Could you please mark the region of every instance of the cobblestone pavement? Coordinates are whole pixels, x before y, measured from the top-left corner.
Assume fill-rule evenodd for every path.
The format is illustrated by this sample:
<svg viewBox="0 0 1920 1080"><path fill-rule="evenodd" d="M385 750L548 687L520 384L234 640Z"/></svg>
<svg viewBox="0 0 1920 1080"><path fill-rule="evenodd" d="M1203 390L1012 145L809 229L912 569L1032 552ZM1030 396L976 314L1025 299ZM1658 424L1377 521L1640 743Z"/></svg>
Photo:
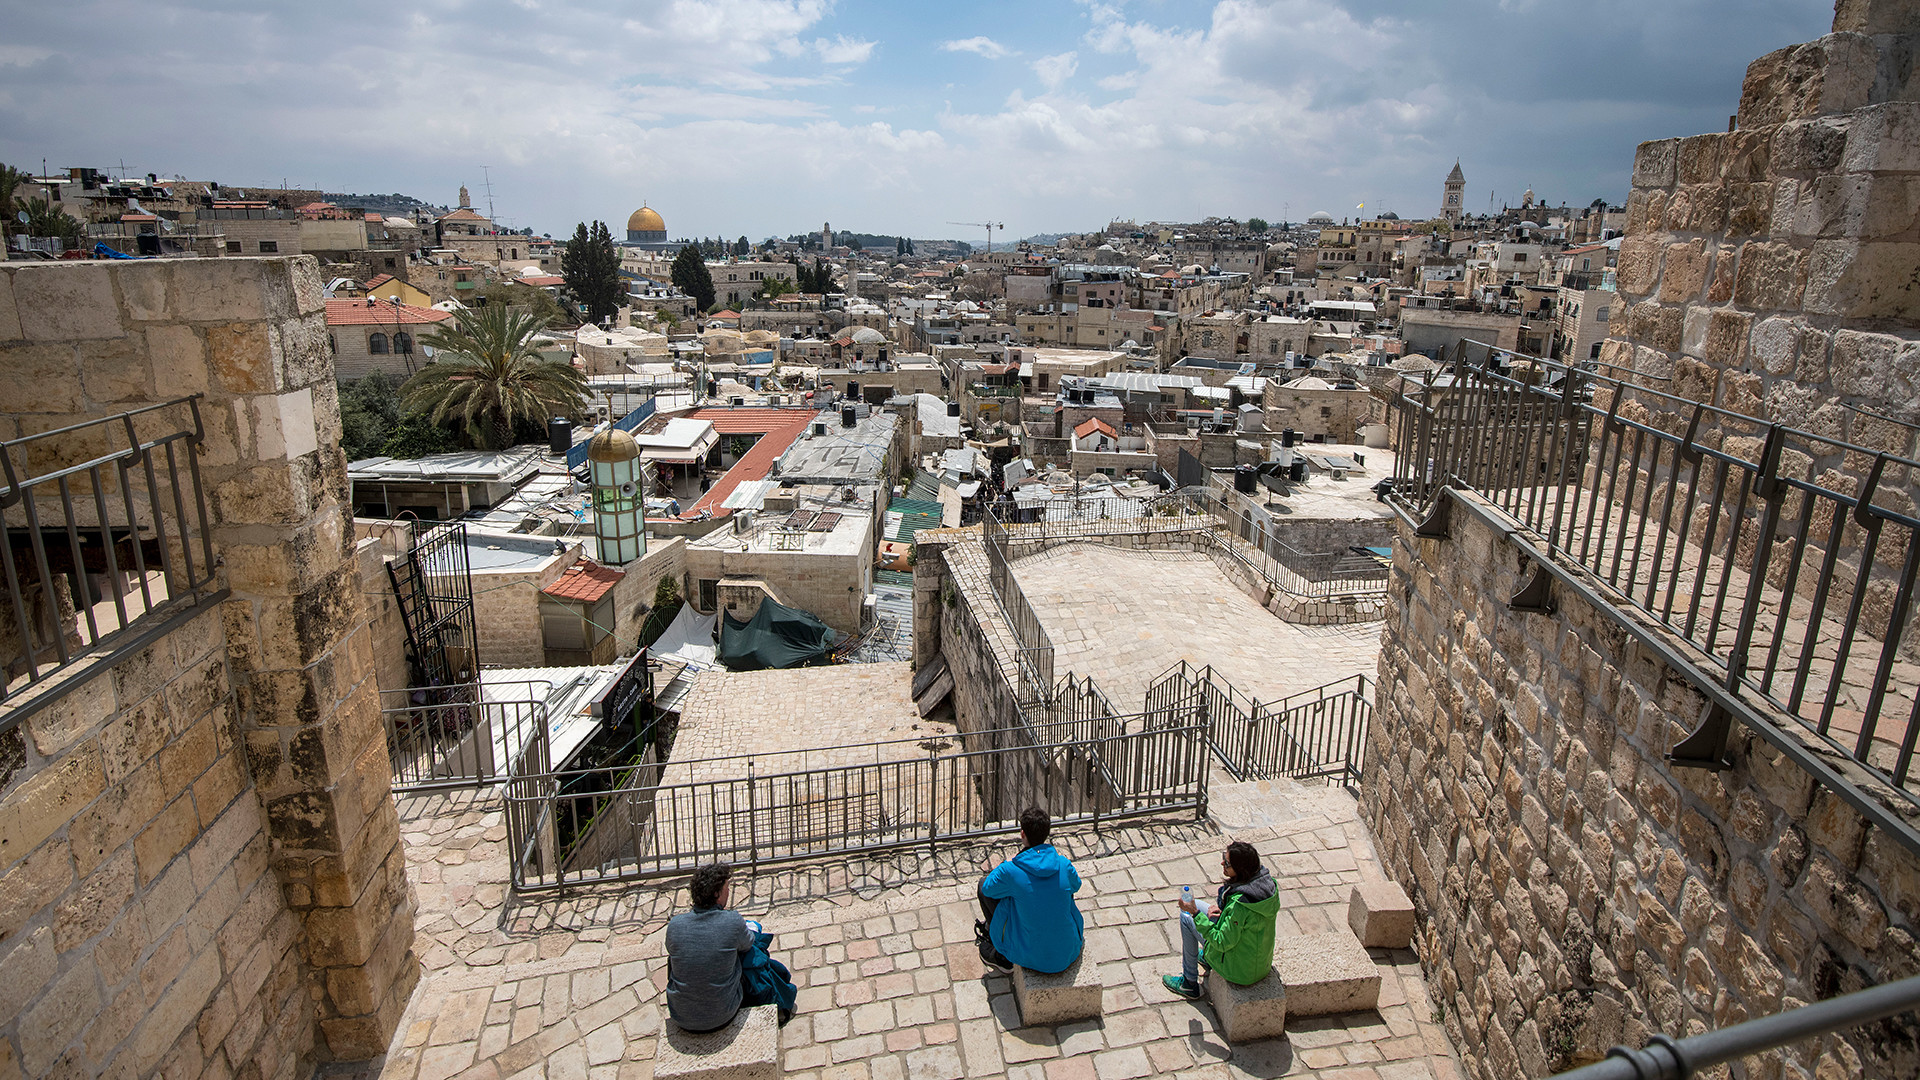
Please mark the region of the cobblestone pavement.
<svg viewBox="0 0 1920 1080"><path fill-rule="evenodd" d="M951 735L952 725L921 720L911 696L912 668L906 661L734 673L717 669L704 672L684 702L665 783L679 783L737 775L730 766L681 766L683 762L748 754L765 757L760 768L786 770L863 764L876 760L870 748L863 755L856 749L877 742ZM898 750L898 757L923 757L926 750L908 742ZM809 751L783 760L770 756L791 751Z"/></svg>
<svg viewBox="0 0 1920 1080"><path fill-rule="evenodd" d="M782 1033L786 1073L798 1080L1131 1080L1153 1074L1205 1080L1288 1075L1345 1080L1452 1080L1460 1075L1411 951L1374 951L1383 977L1380 1009L1342 1018L1292 1021L1286 1038L1228 1047L1218 1035L1208 1006L1174 999L1158 982L1179 964L1171 901L1180 884L1206 882L1226 838L1209 823L1188 820L1063 833L1055 839L1074 859L1086 882L1079 901L1088 923L1087 949L1107 985L1104 1020L1045 1028L1021 1028L1006 977L984 973L972 944L973 889L985 857L1011 853L1006 843L751 873L737 906L776 933L775 954L795 970L801 1015ZM388 1057L364 1074L396 1080L649 1079L662 1010L662 931L684 893L679 881L509 899L500 804L495 797L467 794L401 800L410 871L420 900L418 947L426 969ZM1283 888L1279 933L1312 933L1343 927L1349 887L1380 874L1350 798L1335 791L1277 824L1230 833L1255 843Z"/></svg>
<svg viewBox="0 0 1920 1080"><path fill-rule="evenodd" d="M1053 548L1013 563L1017 582L1055 646L1055 671L1091 676L1119 710L1138 709L1150 682L1181 659L1198 666L1210 664L1241 693L1266 701L1378 669L1380 626L1378 621L1343 625L1309 626L1285 622L1259 606L1205 554L1175 551L1137 551L1095 544L1074 544Z"/></svg>

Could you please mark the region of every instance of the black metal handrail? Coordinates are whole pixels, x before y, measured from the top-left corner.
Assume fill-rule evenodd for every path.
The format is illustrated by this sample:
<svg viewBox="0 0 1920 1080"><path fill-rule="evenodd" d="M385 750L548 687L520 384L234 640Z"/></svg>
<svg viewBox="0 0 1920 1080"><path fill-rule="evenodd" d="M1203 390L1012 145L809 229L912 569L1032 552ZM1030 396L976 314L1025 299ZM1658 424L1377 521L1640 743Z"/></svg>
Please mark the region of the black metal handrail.
<svg viewBox="0 0 1920 1080"><path fill-rule="evenodd" d="M1657 1034L1642 1051L1619 1046L1610 1049L1606 1059L1556 1075L1556 1080L1687 1080L1701 1071L1776 1048L1865 1025L1904 1012L1920 1010L1920 976L1914 976L1734 1025L1679 1039Z"/></svg>
<svg viewBox="0 0 1920 1080"><path fill-rule="evenodd" d="M995 599L1015 638L1020 679L1020 701L1025 702L1044 702L1054 688L1054 649L1048 635L1020 588L1013 573L1006 529L989 508L982 513L982 537L989 568L989 580Z"/></svg>
<svg viewBox="0 0 1920 1080"><path fill-rule="evenodd" d="M201 607L217 592L210 524L198 461L204 435L198 394L0 443L0 518L5 524L0 560L6 597L0 599L0 643L0 702L15 702L23 690L88 658L109 667L117 651L143 642L142 629L177 616L182 607ZM53 697L44 695L0 715L0 729L7 728Z"/></svg>
<svg viewBox="0 0 1920 1080"><path fill-rule="evenodd" d="M1366 732L1372 715L1373 681L1362 674L1263 703L1242 693L1210 666L1198 667L1181 660L1155 679L1146 692L1147 713L1207 725L1209 751L1236 780L1271 779L1320 780L1336 784L1357 784L1361 778Z"/></svg>
<svg viewBox="0 0 1920 1080"><path fill-rule="evenodd" d="M1543 540L1557 561L1580 568L1633 608L1699 651L1727 691L1761 698L1916 804L1920 797L1908 789L1920 725L1920 698L1902 680L1920 655L1913 597L1920 568L1920 523L1911 510L1920 463L1568 366L1465 341L1441 376L1397 395L1399 446L1393 500L1416 521L1444 511L1446 487L1474 491ZM1702 743L1674 755L1681 763L1716 767L1720 754Z"/></svg>

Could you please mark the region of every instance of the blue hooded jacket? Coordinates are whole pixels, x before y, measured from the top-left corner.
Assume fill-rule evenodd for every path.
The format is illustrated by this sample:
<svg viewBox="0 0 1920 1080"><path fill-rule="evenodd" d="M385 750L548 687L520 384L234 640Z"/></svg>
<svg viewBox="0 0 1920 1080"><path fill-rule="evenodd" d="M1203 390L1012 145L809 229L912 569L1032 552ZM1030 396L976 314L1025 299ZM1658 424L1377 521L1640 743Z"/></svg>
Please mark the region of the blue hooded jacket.
<svg viewBox="0 0 1920 1080"><path fill-rule="evenodd" d="M981 894L1002 901L995 909L988 932L994 948L1010 962L1038 973L1057 973L1069 967L1081 953L1084 931L1083 919L1073 899L1082 882L1071 862L1046 843L1028 848L997 867L982 881Z"/></svg>

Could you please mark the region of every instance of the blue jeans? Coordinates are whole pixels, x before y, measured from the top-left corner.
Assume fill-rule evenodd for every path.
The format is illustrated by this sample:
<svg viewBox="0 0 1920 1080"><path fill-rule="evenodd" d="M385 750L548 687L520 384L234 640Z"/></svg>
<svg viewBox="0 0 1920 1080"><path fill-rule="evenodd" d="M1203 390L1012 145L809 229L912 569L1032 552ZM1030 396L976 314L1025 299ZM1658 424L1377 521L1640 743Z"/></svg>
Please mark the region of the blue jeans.
<svg viewBox="0 0 1920 1080"><path fill-rule="evenodd" d="M1198 973L1200 949L1200 935L1192 915L1182 911L1179 914L1182 951L1182 974L1189 985L1198 985ZM1195 900L1196 907L1200 913L1212 914L1211 906L1204 901Z"/></svg>

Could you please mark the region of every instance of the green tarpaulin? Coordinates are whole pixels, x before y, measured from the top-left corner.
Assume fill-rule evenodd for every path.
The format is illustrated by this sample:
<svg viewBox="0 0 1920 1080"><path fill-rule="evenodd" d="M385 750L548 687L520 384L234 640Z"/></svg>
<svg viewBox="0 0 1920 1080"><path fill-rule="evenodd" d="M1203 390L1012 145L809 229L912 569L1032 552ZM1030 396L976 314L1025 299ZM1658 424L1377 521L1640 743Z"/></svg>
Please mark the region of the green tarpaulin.
<svg viewBox="0 0 1920 1080"><path fill-rule="evenodd" d="M823 662L840 635L810 612L785 606L769 598L762 600L753 618L744 622L724 613L719 658L728 669L735 671L789 668Z"/></svg>

